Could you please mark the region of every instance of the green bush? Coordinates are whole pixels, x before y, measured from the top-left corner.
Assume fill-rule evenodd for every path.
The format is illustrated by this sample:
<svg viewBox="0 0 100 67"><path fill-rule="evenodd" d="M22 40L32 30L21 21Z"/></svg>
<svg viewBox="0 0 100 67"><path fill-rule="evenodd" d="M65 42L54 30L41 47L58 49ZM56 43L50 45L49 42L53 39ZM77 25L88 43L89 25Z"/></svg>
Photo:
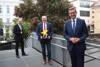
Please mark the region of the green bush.
<svg viewBox="0 0 100 67"><path fill-rule="evenodd" d="M23 28L24 36L25 39L29 36L31 32L30 33L30 28L31 26L29 22L25 21L23 24Z"/></svg>

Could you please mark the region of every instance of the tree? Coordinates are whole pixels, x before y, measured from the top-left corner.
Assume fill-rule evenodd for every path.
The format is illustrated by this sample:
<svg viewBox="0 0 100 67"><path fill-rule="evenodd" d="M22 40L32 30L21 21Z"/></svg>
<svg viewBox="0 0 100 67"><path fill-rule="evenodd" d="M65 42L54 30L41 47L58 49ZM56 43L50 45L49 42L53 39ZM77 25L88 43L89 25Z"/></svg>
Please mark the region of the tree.
<svg viewBox="0 0 100 67"><path fill-rule="evenodd" d="M32 0L23 0L23 3L22 3L18 6L15 7L15 16L19 17L23 17L25 21L26 20L29 20L31 17L36 16L38 15L36 14L38 14L36 10L37 10L36 6L37 5L33 4Z"/></svg>
<svg viewBox="0 0 100 67"><path fill-rule="evenodd" d="M0 20L0 37L2 35L3 37L3 23L1 18Z"/></svg>
<svg viewBox="0 0 100 67"><path fill-rule="evenodd" d="M3 23L1 18L0 20L0 28L4 27L3 26Z"/></svg>
<svg viewBox="0 0 100 67"><path fill-rule="evenodd" d="M68 10L67 12L69 5L70 7L70 2L69 4L68 0L37 0L38 2L37 3L37 7L38 5L37 9L39 12L39 16L41 17L43 15L47 15L49 19L48 20L49 22L50 20L53 25L55 34L56 33L60 33L63 32L63 28L64 22L65 17L68 16Z"/></svg>
<svg viewBox="0 0 100 67"><path fill-rule="evenodd" d="M16 6L15 11L15 15L19 17L22 17L26 20L32 19L30 18L36 16L40 19L42 15L47 15L48 17L48 21L50 21L53 25L54 29L53 27L55 33L61 33L63 30L64 20L67 15L68 17L68 11L67 10L70 5L71 4L67 1L69 0L37 0L37 3L36 4L32 2L35 0L23 0L23 4L22 2L19 6Z"/></svg>

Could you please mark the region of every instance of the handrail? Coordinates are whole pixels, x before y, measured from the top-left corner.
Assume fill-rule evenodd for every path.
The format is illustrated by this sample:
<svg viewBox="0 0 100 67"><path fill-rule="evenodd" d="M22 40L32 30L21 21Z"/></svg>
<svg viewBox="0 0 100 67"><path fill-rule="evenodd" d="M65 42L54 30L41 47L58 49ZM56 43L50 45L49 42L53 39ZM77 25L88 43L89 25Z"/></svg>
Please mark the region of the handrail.
<svg viewBox="0 0 100 67"><path fill-rule="evenodd" d="M99 48L100 48L100 45L98 44L87 42L85 43L89 46L93 46ZM59 37L52 37L55 39L66 40L66 39ZM32 37L31 35L32 38L37 39L39 38ZM58 45L57 43L56 47ZM63 47L62 45L61 47Z"/></svg>
<svg viewBox="0 0 100 67"><path fill-rule="evenodd" d="M52 43L50 44L52 44L59 47L67 50L67 48L58 44ZM37 39L39 38L32 37L31 38ZM59 38L60 39L65 40L63 38ZM58 38L58 37L52 37L54 38Z"/></svg>

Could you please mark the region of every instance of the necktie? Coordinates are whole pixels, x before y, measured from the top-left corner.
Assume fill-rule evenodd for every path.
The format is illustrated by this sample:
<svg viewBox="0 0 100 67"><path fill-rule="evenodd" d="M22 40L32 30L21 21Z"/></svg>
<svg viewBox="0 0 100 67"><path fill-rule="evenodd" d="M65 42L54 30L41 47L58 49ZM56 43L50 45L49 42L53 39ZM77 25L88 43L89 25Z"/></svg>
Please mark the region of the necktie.
<svg viewBox="0 0 100 67"><path fill-rule="evenodd" d="M45 23L43 21L43 30L45 30Z"/></svg>
<svg viewBox="0 0 100 67"><path fill-rule="evenodd" d="M75 33L75 28L76 24L75 23L75 19L73 19L73 30Z"/></svg>
<svg viewBox="0 0 100 67"><path fill-rule="evenodd" d="M44 25L44 31L46 29L45 26L45 22Z"/></svg>

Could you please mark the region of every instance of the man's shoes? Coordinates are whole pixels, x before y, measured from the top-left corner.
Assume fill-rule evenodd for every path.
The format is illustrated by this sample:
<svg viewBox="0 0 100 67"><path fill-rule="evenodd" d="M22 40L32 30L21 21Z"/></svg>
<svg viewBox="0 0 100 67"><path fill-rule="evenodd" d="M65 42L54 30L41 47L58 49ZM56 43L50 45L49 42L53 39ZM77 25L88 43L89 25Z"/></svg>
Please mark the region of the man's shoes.
<svg viewBox="0 0 100 67"><path fill-rule="evenodd" d="M20 57L16 55L17 58L21 58Z"/></svg>
<svg viewBox="0 0 100 67"><path fill-rule="evenodd" d="M45 65L46 63L46 61L41 62Z"/></svg>
<svg viewBox="0 0 100 67"><path fill-rule="evenodd" d="M49 61L48 62L49 65L53 65L53 63L51 60Z"/></svg>
<svg viewBox="0 0 100 67"><path fill-rule="evenodd" d="M28 56L28 54L22 54L22 56Z"/></svg>

